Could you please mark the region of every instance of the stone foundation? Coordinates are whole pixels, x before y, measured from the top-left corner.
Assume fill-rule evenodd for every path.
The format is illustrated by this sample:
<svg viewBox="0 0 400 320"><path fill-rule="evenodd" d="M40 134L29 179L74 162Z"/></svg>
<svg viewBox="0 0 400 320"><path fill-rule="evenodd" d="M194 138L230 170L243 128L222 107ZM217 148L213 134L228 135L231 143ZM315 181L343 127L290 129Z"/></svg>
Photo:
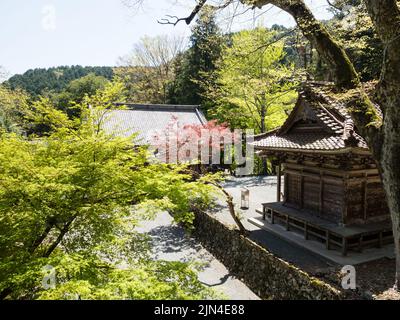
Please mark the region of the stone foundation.
<svg viewBox="0 0 400 320"><path fill-rule="evenodd" d="M242 281L255 293L262 299L277 299L281 300L285 299L296 300L334 300L343 298L343 294L338 290L326 283L309 275L305 272L299 269L283 260L278 258L253 241L239 234L236 228L228 226L224 224L208 214L199 211L196 215L194 236L219 260L224 264L233 275Z"/></svg>

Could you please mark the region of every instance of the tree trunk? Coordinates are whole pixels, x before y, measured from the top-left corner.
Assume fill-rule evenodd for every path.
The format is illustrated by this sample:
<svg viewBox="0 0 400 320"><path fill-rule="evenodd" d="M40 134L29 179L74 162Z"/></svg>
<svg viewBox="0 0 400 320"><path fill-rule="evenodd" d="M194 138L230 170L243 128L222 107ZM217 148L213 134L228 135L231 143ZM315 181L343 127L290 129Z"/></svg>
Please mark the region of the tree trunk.
<svg viewBox="0 0 400 320"><path fill-rule="evenodd" d="M47 258L50 256L60 243L66 234L68 232L71 225L78 215L76 213L69 221L65 223L56 240L55 240L41 257ZM49 224L43 234L36 240L35 241L29 249L28 252L32 255L38 246L39 247L50 231L53 227L53 224ZM8 296L13 293L13 287L9 287L4 289L0 292L0 300L4 300Z"/></svg>
<svg viewBox="0 0 400 320"><path fill-rule="evenodd" d="M229 211L231 216L235 222L239 229L239 232L243 235L247 235L248 233L247 229L245 228L240 219L237 215L235 210L235 206L233 201L233 197L220 185L218 183L208 182L207 183L212 185L219 189L224 195L225 195Z"/></svg>
<svg viewBox="0 0 400 320"><path fill-rule="evenodd" d="M33 254L38 247L39 247L50 232L54 225L52 224L54 223L48 223L45 230L44 231L32 244L29 248L28 251L29 254Z"/></svg>
<svg viewBox="0 0 400 320"><path fill-rule="evenodd" d="M390 210L393 227L393 232L395 244L396 258L396 289L400 290L400 167L399 169L400 161L400 130L399 126L400 118L399 112L400 100L397 109L397 115L394 117L395 112L388 113L386 117L384 126L385 136L382 151L382 158L380 162L384 187L386 192L388 205Z"/></svg>
<svg viewBox="0 0 400 320"><path fill-rule="evenodd" d="M319 55L328 65L335 75L335 82L338 89L347 90L353 98L349 103L349 111L354 119L357 127L363 137L367 140L369 145L373 150L377 150L376 154L380 154L380 148L382 144L382 135L379 129L379 124L377 112L368 96L365 93L357 73L347 54L331 36L321 22L315 19L312 13L303 0L241 0L242 3L259 7L269 4L275 5L293 16L305 37L310 41L312 46L318 51Z"/></svg>
<svg viewBox="0 0 400 320"><path fill-rule="evenodd" d="M262 101L261 104L260 109L261 133L265 133L266 131L265 121L266 119L266 106L264 101ZM268 173L268 166L266 157L261 159L262 163L262 173L263 175L267 175Z"/></svg>
<svg viewBox="0 0 400 320"><path fill-rule="evenodd" d="M11 288L5 288L7 289L3 289L0 293L0 300L4 300L5 299L13 292Z"/></svg>
<svg viewBox="0 0 400 320"><path fill-rule="evenodd" d="M266 132L265 122L266 118L266 108L265 104L263 104L259 107L261 108L260 113L260 122L261 134Z"/></svg>
<svg viewBox="0 0 400 320"><path fill-rule="evenodd" d="M336 84L341 88L351 89L357 87L360 83L359 77L353 65L344 50L330 35L326 29L314 16L303 0L299 0L295 1L291 0L241 0L242 3L261 8L266 5L271 4L278 7L292 15L304 35L311 43L314 48L316 48L320 55L326 62L334 72L336 80Z"/></svg>
<svg viewBox="0 0 400 320"><path fill-rule="evenodd" d="M379 155L375 150L374 154L378 158L393 224L393 230L396 252L396 287L400 290L400 172L399 168L400 160L400 58L400 10L396 0L387 0L383 1L375 0L364 0L366 6L375 26L377 32L385 47L385 53L382 74L378 88L377 99L384 113L384 120L382 129L383 133L383 142Z"/></svg>
<svg viewBox="0 0 400 320"><path fill-rule="evenodd" d="M55 241L51 244L44 254L43 257L44 257L48 258L53 252L57 247L63 239L64 237L68 232L71 225L74 221L76 219L77 215L74 215L69 221L65 223L58 236Z"/></svg>

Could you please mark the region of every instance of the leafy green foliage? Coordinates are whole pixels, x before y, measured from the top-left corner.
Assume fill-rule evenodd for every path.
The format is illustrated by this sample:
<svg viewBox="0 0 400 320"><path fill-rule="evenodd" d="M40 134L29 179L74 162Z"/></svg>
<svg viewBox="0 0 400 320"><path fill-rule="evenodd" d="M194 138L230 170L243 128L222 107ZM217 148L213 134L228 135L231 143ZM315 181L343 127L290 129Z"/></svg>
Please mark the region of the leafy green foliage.
<svg viewBox="0 0 400 320"><path fill-rule="evenodd" d="M384 54L384 47L376 32L372 22L362 1L356 0L343 0L335 2L335 7L337 8L334 12L336 13L335 18L328 22L328 27L343 46L361 77L363 81L369 81L379 78Z"/></svg>
<svg viewBox="0 0 400 320"><path fill-rule="evenodd" d="M284 58L284 43L274 39L275 34L263 28L242 31L232 36L232 46L225 46L217 75L217 89L211 85L208 89L208 97L218 102L218 107L212 111L212 115L219 120L227 123L234 128L253 128L258 132L265 132L281 125L293 106L297 95L295 91L296 84L291 64L288 66L281 62Z"/></svg>
<svg viewBox="0 0 400 320"><path fill-rule="evenodd" d="M81 103L86 96L91 96L95 94L98 90L102 90L106 85L109 81L103 76L98 76L93 73L91 73L83 77L72 81L71 81L65 89L61 93L57 94L51 95L51 99L54 103L58 109L65 111L70 117L79 116L76 109L73 105Z"/></svg>
<svg viewBox="0 0 400 320"><path fill-rule="evenodd" d="M28 102L29 98L26 93L21 90L12 90L0 84L0 131L4 130L7 132L22 132L24 125L23 116L25 111L28 107Z"/></svg>
<svg viewBox="0 0 400 320"><path fill-rule="evenodd" d="M72 81L62 93L53 93L46 96L40 96L31 103L34 109L39 105L46 104L50 109L54 107L57 109L68 115L69 119L79 118L81 115L81 104L87 97L92 96L101 91L109 84L108 80L101 76L97 76L94 74L90 74L79 79ZM51 129L45 120L37 119L33 122L28 120L29 125L26 128L28 134L33 134L44 135ZM118 99L114 101L120 99L124 99L123 95L119 95L110 98ZM123 91L121 83L117 87L121 92Z"/></svg>
<svg viewBox="0 0 400 320"><path fill-rule="evenodd" d="M80 111L80 117L71 119L66 113L54 107L49 99L41 98L26 115L33 121L47 124L51 130L41 139L4 133L0 137L0 293L1 297L36 299L66 299L78 297L82 299L184 299L209 297L211 293L199 283L192 267L181 263L153 261L148 257L148 246L144 237L134 230L144 211L151 216L163 210L169 210L177 221L189 226L193 219L192 208L196 205L207 205L211 199L212 188L201 181L192 181L190 176L182 173L184 168L148 162L148 151L144 148L133 148L134 137L125 138L105 133L101 128L111 102L121 96L122 83L111 83L91 97L86 95L76 106ZM42 268L47 265L55 267L57 280L56 288L48 291L42 287L43 274Z"/></svg>

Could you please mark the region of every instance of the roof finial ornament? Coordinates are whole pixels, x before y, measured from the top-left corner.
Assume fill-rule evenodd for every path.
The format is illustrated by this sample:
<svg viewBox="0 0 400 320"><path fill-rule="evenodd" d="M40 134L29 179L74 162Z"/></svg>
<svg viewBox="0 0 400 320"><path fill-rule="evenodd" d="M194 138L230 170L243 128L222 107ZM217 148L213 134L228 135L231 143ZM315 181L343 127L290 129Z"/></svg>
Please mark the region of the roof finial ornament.
<svg viewBox="0 0 400 320"><path fill-rule="evenodd" d="M354 121L350 118L347 118L344 123L343 139L344 141L346 146L355 146L359 143L358 142L354 135L355 131L354 125Z"/></svg>

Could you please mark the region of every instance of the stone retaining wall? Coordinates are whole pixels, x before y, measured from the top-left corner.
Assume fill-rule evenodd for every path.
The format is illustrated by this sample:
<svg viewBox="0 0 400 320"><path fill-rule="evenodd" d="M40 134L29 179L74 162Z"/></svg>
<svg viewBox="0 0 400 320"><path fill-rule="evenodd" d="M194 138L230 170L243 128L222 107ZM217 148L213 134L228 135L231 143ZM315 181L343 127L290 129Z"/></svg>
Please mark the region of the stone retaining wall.
<svg viewBox="0 0 400 320"><path fill-rule="evenodd" d="M329 299L339 299L343 298L342 293L328 284L309 275L305 272L277 257L253 241L239 234L236 228L227 226L208 214L199 211L196 215L194 236L218 259L224 264L233 275L241 280L255 293L262 299L310 299L314 300Z"/></svg>

